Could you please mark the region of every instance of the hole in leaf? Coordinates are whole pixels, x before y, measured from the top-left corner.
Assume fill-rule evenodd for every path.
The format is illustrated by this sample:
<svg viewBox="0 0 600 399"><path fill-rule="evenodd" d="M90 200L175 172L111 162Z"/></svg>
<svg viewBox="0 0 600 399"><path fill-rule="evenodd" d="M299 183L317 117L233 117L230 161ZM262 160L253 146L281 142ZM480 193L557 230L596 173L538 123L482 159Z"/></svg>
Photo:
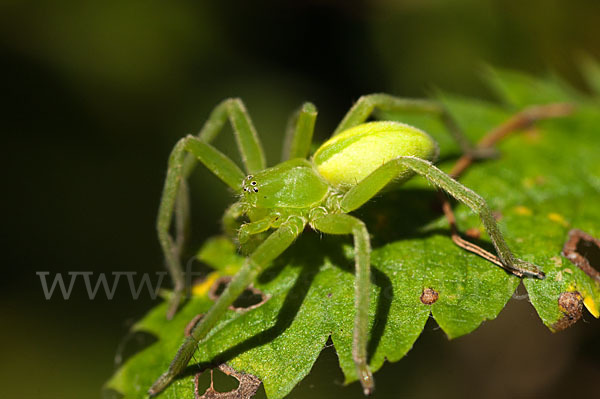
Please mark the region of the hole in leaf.
<svg viewBox="0 0 600 399"><path fill-rule="evenodd" d="M195 399L251 399L256 393L262 382L253 375L238 372L225 364L221 364L210 372L210 379L208 382L202 372L196 375L194 380L195 388Z"/></svg>
<svg viewBox="0 0 600 399"><path fill-rule="evenodd" d="M254 309L260 306L269 299L269 295L266 294L252 286L250 286L245 289L229 308L237 311ZM214 301L222 294L232 278L230 277L221 277L214 283L209 292L209 298Z"/></svg>
<svg viewBox="0 0 600 399"><path fill-rule="evenodd" d="M569 232L568 239L563 248L562 254L574 264L592 278L600 282L600 240L594 237L589 234L577 229L573 229Z"/></svg>
<svg viewBox="0 0 600 399"><path fill-rule="evenodd" d="M577 243L576 251L583 256L594 269L598 271L600 264L600 248L595 242L586 240L581 238Z"/></svg>
<svg viewBox="0 0 600 399"><path fill-rule="evenodd" d="M240 382L234 377L226 374L215 368L212 375L213 387L217 392L225 392L232 391L238 389Z"/></svg>

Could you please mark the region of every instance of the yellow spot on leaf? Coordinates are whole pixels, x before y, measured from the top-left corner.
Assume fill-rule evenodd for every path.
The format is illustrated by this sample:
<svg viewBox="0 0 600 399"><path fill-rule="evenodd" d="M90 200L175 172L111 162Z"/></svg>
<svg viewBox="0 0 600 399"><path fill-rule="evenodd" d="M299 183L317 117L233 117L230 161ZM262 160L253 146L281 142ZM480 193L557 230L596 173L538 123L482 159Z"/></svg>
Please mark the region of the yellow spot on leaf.
<svg viewBox="0 0 600 399"><path fill-rule="evenodd" d="M218 272L212 272L201 282L193 286L192 291L193 296L205 296L215 282L220 276Z"/></svg>
<svg viewBox="0 0 600 399"><path fill-rule="evenodd" d="M564 270L564 272L571 274L573 274L573 272L570 268L566 268L562 270Z"/></svg>
<svg viewBox="0 0 600 399"><path fill-rule="evenodd" d="M586 296L583 302L588 311L596 318L600 318L600 313L596 304L594 300L593 300L591 296Z"/></svg>
<svg viewBox="0 0 600 399"><path fill-rule="evenodd" d="M565 220L563 216L557 213L549 213L547 216L551 221L556 222L560 224L565 227L569 227L569 223Z"/></svg>
<svg viewBox="0 0 600 399"><path fill-rule="evenodd" d="M524 206L517 206L514 208L516 213L520 215L529 216L532 214L532 211L528 208Z"/></svg>

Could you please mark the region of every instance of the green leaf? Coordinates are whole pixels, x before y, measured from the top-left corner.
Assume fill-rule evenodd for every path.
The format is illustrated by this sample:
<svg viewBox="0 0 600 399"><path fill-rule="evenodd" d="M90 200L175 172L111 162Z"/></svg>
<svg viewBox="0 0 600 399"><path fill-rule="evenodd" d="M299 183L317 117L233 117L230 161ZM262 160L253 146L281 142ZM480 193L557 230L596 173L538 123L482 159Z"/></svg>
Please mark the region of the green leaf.
<svg viewBox="0 0 600 399"><path fill-rule="evenodd" d="M513 72L492 71L489 79L511 108L445 94L439 96L468 136L475 140L510 117L514 111L532 104L569 101L577 106L572 116L537 123L535 128L511 136L498 145L501 157L476 164L461 177L462 182L483 196L501 216L500 224L508 243L517 256L541 266L548 276L543 280L523 279L530 300L545 325L553 329L566 314L558 299L565 292L578 292L586 307L597 317L600 306L600 283L561 254L568 232L575 228L600 238L600 165L598 161L600 112L593 102L577 94L555 79L539 80ZM372 236L373 287L371 301L370 365L375 372L386 360L397 361L409 351L431 314L450 339L467 334L485 321L495 318L513 294L520 280L486 261L455 246L449 236L448 224L436 206L438 202L435 190L423 179L415 178L398 191L379 196L355 213L367 223ZM194 398L193 374L210 364L225 362L237 370L255 375L260 379L269 398L283 398L309 373L313 364L330 337L334 345L347 382L356 381L356 374L351 352L354 305L353 249L350 238L322 236L308 230L253 285L270 297L263 305L247 310L230 310L202 344L186 373L167 388L160 398ZM194 295L170 322L165 319L166 307L163 303L152 310L132 328L155 335L159 340L126 361L106 385L128 398L145 397L146 390L167 367L183 338L186 325L198 314L205 313L212 305L207 293L218 278L236 272L242 261L233 244L223 237L206 242L197 257L214 270L194 290ZM391 118L413 124L431 133L442 146L440 166L447 171L456 159L458 149L447 136L439 122L422 116L387 114ZM455 212L460 230L475 229L481 233L478 244L491 248L478 217L465 206L456 204ZM427 301L422 295L432 289L437 294L437 301Z"/></svg>
<svg viewBox="0 0 600 399"><path fill-rule="evenodd" d="M518 109L530 105L534 105L545 104L554 102L577 101L583 101L584 97L555 75L551 74L544 79L536 78L519 72L494 69L488 69L489 72L487 78L490 85L493 89L505 103L514 106Z"/></svg>

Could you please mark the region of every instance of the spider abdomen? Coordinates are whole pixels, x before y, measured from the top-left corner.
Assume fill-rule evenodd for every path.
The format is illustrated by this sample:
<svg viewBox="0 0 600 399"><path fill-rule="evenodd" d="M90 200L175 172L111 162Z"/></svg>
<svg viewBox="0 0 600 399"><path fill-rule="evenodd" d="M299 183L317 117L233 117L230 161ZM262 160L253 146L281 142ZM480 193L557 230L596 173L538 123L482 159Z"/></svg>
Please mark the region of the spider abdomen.
<svg viewBox="0 0 600 399"><path fill-rule="evenodd" d="M396 122L384 121L386 122L373 122L361 124L346 130L328 140L314 154L313 161L319 173L327 181L335 187L341 188L354 186L376 169L390 160L403 156L413 156L432 161L437 156L438 150L437 143L426 133L414 127ZM413 175L407 170L403 173L398 174L405 179Z"/></svg>

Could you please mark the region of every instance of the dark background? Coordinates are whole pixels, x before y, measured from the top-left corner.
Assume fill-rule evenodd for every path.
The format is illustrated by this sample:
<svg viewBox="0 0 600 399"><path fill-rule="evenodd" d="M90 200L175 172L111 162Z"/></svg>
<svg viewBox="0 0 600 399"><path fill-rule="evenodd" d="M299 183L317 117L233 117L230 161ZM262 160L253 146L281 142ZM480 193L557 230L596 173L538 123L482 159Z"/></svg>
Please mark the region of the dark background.
<svg viewBox="0 0 600 399"><path fill-rule="evenodd" d="M0 27L3 154L3 274L0 280L1 338L0 395L4 398L96 398L114 368L113 358L130 325L154 304L146 295L134 302L125 286L118 289L114 299L89 300L81 283L75 286L71 300L45 300L36 271L151 272L164 270L154 226L168 155L177 138L197 131L214 105L227 96L242 96L264 141L271 164L278 159L283 129L289 113L303 101L312 100L320 110L316 138L323 140L355 99L368 92L382 91L405 96L425 96L435 88L488 99L492 96L478 77L486 64L543 74L551 70L583 90L576 63L583 54L600 57L600 3L596 0L515 0L499 1L468 0L346 1L342 0L185 2L181 1L7 1L0 5ZM432 321L406 358L377 372L377 398L486 396L553 397L591 393L600 376L598 361L598 322L588 314L573 329L552 336L526 301L512 300L496 321L488 322L472 334L450 343ZM222 184L204 171L195 176L193 216L196 242L219 232L218 220L231 196ZM357 383L344 388L333 350L328 348L312 373L290 396L321 398L343 395L362 397ZM231 153L232 139L225 133L217 144Z"/></svg>

